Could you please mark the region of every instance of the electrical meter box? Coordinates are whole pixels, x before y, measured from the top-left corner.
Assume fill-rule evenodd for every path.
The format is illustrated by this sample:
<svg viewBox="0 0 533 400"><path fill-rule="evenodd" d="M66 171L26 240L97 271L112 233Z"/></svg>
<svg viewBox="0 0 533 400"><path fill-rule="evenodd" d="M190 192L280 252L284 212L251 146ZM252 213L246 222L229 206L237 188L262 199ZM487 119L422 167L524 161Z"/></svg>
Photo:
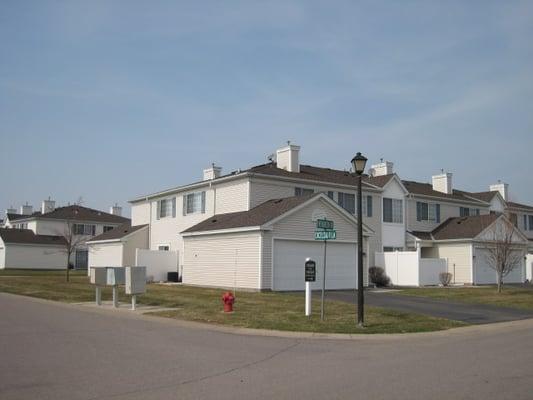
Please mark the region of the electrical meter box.
<svg viewBox="0 0 533 400"><path fill-rule="evenodd" d="M90 280L91 284L96 284L94 285L102 286L106 285L107 281L107 273L106 268L102 267L91 267L90 270Z"/></svg>
<svg viewBox="0 0 533 400"><path fill-rule="evenodd" d="M107 285L115 286L117 285L121 285L125 284L125 268L123 267L106 267L107 273Z"/></svg>
<svg viewBox="0 0 533 400"><path fill-rule="evenodd" d="M138 267L125 267L125 294L140 294L145 293L146 289L146 267L142 266Z"/></svg>

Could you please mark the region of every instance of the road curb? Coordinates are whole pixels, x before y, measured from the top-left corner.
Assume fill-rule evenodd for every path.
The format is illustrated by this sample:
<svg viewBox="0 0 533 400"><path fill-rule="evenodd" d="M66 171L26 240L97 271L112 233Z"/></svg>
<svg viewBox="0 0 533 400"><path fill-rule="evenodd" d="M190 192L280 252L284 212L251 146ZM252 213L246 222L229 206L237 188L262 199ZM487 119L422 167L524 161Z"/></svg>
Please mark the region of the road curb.
<svg viewBox="0 0 533 400"><path fill-rule="evenodd" d="M75 309L83 312L101 314L122 318L142 320L149 322L156 322L185 328L239 335L294 339L360 341L406 340L441 337L466 336L474 336L480 333L492 333L496 334L509 329L533 329L533 319L525 319L512 321L452 328L446 330L427 332L414 332L383 334L384 333L358 334L326 333L300 332L258 329L218 325L200 322L169 318L150 314L154 310L143 313L138 310L132 311L125 308L117 309L96 306L89 303L68 303L9 293L1 292L0 296L20 297L33 302L52 305L71 309Z"/></svg>

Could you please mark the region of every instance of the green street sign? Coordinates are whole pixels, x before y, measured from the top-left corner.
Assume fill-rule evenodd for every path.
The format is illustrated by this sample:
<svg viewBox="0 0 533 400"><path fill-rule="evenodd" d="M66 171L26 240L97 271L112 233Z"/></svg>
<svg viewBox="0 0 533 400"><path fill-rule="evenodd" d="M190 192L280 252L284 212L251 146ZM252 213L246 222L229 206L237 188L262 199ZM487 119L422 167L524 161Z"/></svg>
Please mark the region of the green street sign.
<svg viewBox="0 0 533 400"><path fill-rule="evenodd" d="M316 228L318 229L322 229L331 230L334 228L334 222L330 220L324 219L318 219L316 224Z"/></svg>
<svg viewBox="0 0 533 400"><path fill-rule="evenodd" d="M315 240L335 240L336 238L336 231L334 230L328 230L326 231L315 231Z"/></svg>

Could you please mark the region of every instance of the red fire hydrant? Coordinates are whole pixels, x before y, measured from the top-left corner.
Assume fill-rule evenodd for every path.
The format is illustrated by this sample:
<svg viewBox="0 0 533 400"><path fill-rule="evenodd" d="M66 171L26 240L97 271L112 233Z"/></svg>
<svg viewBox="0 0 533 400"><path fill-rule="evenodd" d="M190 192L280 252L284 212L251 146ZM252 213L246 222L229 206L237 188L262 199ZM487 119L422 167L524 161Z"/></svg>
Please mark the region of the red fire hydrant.
<svg viewBox="0 0 533 400"><path fill-rule="evenodd" d="M222 301L224 305L224 312L228 313L233 312L233 305L235 301L235 296L230 292L225 292L222 297Z"/></svg>

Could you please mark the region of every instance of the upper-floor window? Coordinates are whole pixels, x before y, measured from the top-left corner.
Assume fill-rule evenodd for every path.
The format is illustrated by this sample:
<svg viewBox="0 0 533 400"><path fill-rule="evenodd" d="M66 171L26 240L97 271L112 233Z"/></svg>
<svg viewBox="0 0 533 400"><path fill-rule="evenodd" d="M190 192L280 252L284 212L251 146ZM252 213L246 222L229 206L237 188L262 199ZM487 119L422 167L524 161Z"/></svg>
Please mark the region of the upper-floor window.
<svg viewBox="0 0 533 400"><path fill-rule="evenodd" d="M403 200L401 199L383 198L383 222L394 223L403 223Z"/></svg>
<svg viewBox="0 0 533 400"><path fill-rule="evenodd" d="M176 217L176 199L175 197L173 198L163 199L158 201L157 204L157 219L173 216L172 217Z"/></svg>
<svg viewBox="0 0 533 400"><path fill-rule="evenodd" d="M105 226L104 225L103 230L104 233L114 229L114 226Z"/></svg>
<svg viewBox="0 0 533 400"><path fill-rule="evenodd" d="M432 203L421 202L417 202L416 205L417 221L428 221L433 222L440 223L440 204Z"/></svg>
<svg viewBox="0 0 533 400"><path fill-rule="evenodd" d="M460 207L460 215L461 217L474 216L479 216L480 214L480 209L478 208L472 208L464 207Z"/></svg>
<svg viewBox="0 0 533 400"><path fill-rule="evenodd" d="M524 215L523 217L524 225L524 229L525 231L530 230L528 231L533 231L533 215Z"/></svg>
<svg viewBox="0 0 533 400"><path fill-rule="evenodd" d="M88 224L73 224L73 228L74 234L79 235L81 235L94 236L96 232L96 225Z"/></svg>
<svg viewBox="0 0 533 400"><path fill-rule="evenodd" d="M518 227L518 218L516 213L509 213L509 219L514 226Z"/></svg>
<svg viewBox="0 0 533 400"><path fill-rule="evenodd" d="M362 210L363 216L370 217L372 217L373 213L373 197L370 195L365 195L367 196L362 196Z"/></svg>
<svg viewBox="0 0 533 400"><path fill-rule="evenodd" d="M205 213L206 194L205 190L201 192L196 192L188 194L183 197L183 215L198 213Z"/></svg>
<svg viewBox="0 0 533 400"><path fill-rule="evenodd" d="M348 193L338 192L338 204L346 210L352 214L355 214L355 195L353 194Z"/></svg>
<svg viewBox="0 0 533 400"><path fill-rule="evenodd" d="M296 187L295 190L295 196L306 196L311 195L315 192L314 191L313 189L302 188L300 187Z"/></svg>
<svg viewBox="0 0 533 400"><path fill-rule="evenodd" d="M158 248L159 251L168 251L170 250L170 246L168 245L159 245Z"/></svg>
<svg viewBox="0 0 533 400"><path fill-rule="evenodd" d="M332 191L328 191L327 194L328 197L333 200L334 198L334 192Z"/></svg>

